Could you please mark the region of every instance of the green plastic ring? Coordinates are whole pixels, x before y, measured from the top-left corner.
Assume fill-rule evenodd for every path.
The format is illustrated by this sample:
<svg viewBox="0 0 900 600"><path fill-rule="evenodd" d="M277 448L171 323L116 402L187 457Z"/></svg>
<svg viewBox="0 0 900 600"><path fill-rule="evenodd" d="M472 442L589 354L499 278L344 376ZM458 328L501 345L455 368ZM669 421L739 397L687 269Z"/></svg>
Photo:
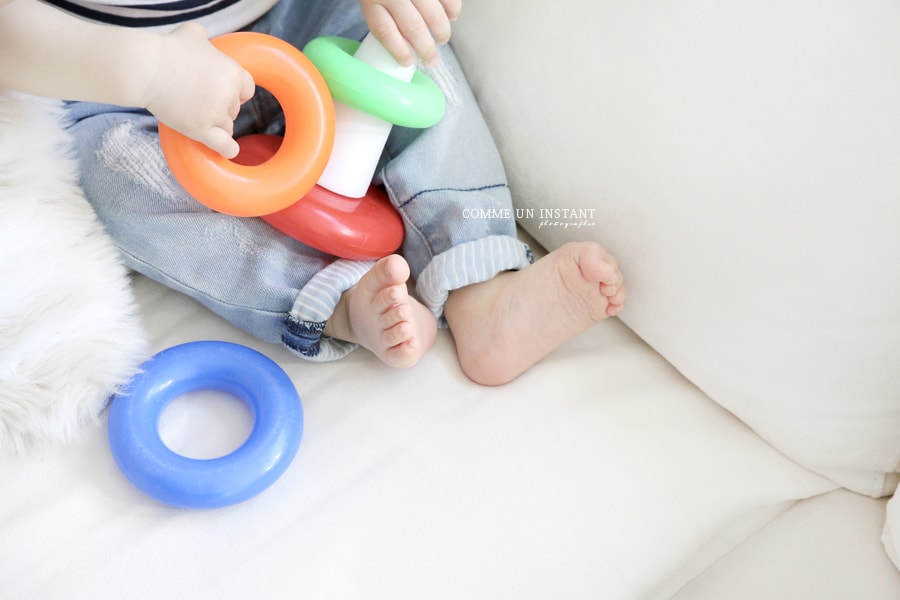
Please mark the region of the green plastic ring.
<svg viewBox="0 0 900 600"><path fill-rule="evenodd" d="M341 37L326 36L314 39L304 47L303 52L321 73L334 99L366 113L396 125L413 128L427 128L438 122L444 114L445 100L440 88L426 75L417 69L411 82L405 82L379 71L353 57L361 42Z"/></svg>

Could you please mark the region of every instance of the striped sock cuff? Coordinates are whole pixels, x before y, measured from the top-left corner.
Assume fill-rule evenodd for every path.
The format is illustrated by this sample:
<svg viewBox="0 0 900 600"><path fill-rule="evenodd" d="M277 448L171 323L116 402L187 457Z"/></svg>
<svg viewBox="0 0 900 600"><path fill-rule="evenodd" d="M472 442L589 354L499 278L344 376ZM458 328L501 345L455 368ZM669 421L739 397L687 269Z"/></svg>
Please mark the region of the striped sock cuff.
<svg viewBox="0 0 900 600"><path fill-rule="evenodd" d="M323 336L324 327L331 316L343 293L357 283L374 265L374 261L353 261L340 259L334 262L318 273L301 289L286 320L286 328L282 335L282 343L293 352L305 358L320 362L336 360L344 357L356 348L356 344Z"/></svg>
<svg viewBox="0 0 900 600"><path fill-rule="evenodd" d="M422 301L443 324L443 309L450 291L464 286L489 280L503 271L523 269L533 262L533 256L527 245L512 236L490 236L456 246L434 257L417 279L416 290Z"/></svg>

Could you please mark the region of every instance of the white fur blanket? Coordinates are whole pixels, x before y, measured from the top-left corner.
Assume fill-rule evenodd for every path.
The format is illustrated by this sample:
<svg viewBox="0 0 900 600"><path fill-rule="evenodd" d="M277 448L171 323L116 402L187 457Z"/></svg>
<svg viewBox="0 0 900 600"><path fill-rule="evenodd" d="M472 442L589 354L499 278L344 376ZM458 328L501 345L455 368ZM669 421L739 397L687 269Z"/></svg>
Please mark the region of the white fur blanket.
<svg viewBox="0 0 900 600"><path fill-rule="evenodd" d="M85 423L95 422L111 394L131 377L146 354L147 344L130 291L128 275L116 252L77 185L76 163L69 154L70 140L59 125L60 104L26 97L0 90L0 454L18 453L68 443Z"/></svg>

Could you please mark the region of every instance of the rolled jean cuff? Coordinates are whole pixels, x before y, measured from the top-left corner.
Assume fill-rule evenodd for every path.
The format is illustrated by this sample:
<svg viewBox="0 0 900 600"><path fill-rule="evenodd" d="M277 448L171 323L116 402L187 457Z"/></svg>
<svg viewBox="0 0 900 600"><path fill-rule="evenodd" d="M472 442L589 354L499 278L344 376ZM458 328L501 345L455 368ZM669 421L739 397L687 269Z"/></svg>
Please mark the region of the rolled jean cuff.
<svg viewBox="0 0 900 600"><path fill-rule="evenodd" d="M326 323L333 313L343 293L355 285L374 265L374 261L354 261L339 259L314 275L300 291L286 320L282 340L285 346L294 353L312 361L323 362L337 360L344 357L357 348L357 344L324 336L323 333Z"/></svg>
<svg viewBox="0 0 900 600"><path fill-rule="evenodd" d="M446 326L443 316L444 306L452 290L489 280L504 271L519 270L529 266L534 260L529 247L514 236L497 235L482 238L458 245L434 257L417 278L416 290L423 303L431 310L442 326Z"/></svg>

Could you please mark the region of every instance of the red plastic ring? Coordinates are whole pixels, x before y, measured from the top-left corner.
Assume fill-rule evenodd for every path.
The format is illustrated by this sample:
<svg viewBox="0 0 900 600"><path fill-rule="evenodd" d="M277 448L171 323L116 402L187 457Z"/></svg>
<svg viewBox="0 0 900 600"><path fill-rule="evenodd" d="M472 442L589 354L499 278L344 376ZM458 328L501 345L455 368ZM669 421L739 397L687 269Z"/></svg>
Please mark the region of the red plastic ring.
<svg viewBox="0 0 900 600"><path fill-rule="evenodd" d="M282 210L262 217L268 223L278 230L307 245L332 255L355 260L374 260L390 254L397 250L403 242L404 228L402 219L382 188L372 184L363 198L349 198L315 185L301 200ZM263 163L279 150L281 137L263 134L253 134L238 139L241 150L235 161L248 165Z"/></svg>

